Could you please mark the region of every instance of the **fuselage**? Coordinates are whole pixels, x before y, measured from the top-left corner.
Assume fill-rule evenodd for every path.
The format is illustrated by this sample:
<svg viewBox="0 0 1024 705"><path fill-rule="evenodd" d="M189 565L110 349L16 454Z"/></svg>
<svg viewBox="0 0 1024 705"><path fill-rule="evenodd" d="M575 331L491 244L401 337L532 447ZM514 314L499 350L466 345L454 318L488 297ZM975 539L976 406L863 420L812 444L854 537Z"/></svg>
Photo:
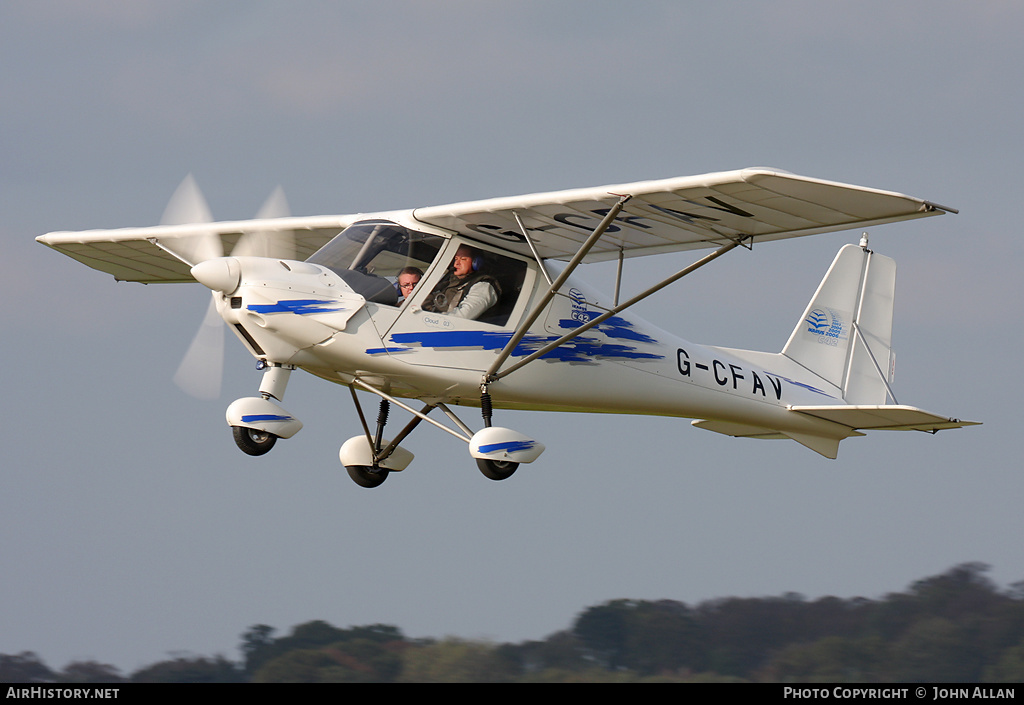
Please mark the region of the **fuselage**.
<svg viewBox="0 0 1024 705"><path fill-rule="evenodd" d="M230 258L239 263L238 286L219 300L221 314L255 357L276 363L292 365L342 385L356 378L394 396L473 406L479 405L481 383L485 373L513 336L515 327L547 286L530 261L519 298L503 326L425 311L414 294L405 304L378 303L359 294L335 271L322 265L260 258ZM769 428L821 433L820 423L788 412L791 405L842 404L840 392L782 355L733 350L696 344L658 329L628 311L612 317L488 386L496 408L658 415L716 420ZM508 357L505 368L608 310L607 299L580 282L569 279L562 294L554 297ZM430 287L442 272L430 270L424 278L424 288Z"/></svg>

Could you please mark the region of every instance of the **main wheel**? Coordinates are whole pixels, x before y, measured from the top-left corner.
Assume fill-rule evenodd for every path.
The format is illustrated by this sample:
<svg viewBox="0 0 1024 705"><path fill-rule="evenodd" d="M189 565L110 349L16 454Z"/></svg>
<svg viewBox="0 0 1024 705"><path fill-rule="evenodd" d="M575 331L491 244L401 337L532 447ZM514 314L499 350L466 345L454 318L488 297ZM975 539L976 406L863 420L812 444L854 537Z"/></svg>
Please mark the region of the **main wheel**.
<svg viewBox="0 0 1024 705"><path fill-rule="evenodd" d="M255 429L237 426L232 426L233 434L237 446L245 453L252 456L259 456L265 454L271 450L275 444L278 438L276 435Z"/></svg>
<svg viewBox="0 0 1024 705"><path fill-rule="evenodd" d="M361 487L368 488L378 487L388 478L389 471L382 468L375 469L369 466L351 465L353 466L345 466L352 480Z"/></svg>
<svg viewBox="0 0 1024 705"><path fill-rule="evenodd" d="M484 476L492 480L498 481L507 479L515 473L520 463L508 461L502 461L480 458L476 459L478 467Z"/></svg>

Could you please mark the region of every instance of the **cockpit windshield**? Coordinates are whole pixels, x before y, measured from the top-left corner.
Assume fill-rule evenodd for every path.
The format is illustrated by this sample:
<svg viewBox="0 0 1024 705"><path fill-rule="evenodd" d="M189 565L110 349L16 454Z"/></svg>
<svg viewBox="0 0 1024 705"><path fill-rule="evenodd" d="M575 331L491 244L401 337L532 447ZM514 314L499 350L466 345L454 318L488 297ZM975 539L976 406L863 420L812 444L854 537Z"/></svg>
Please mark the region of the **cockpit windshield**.
<svg viewBox="0 0 1024 705"><path fill-rule="evenodd" d="M393 222L384 220L369 220L353 223L306 260L311 263L327 267L335 272L354 290L369 301L390 305L397 305L400 295L397 285L399 275L404 271L416 270L422 275L433 261L444 242L441 237L411 230Z"/></svg>

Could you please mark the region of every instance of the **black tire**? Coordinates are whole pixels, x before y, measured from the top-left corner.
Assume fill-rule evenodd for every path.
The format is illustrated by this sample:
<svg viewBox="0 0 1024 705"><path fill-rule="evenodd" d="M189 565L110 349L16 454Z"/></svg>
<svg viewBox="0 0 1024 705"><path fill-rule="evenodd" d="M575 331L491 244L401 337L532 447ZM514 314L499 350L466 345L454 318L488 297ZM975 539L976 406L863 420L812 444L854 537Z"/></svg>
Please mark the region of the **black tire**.
<svg viewBox="0 0 1024 705"><path fill-rule="evenodd" d="M507 479L513 475L519 466L519 463L508 461L501 461L479 458L476 459L478 467L484 476L492 480L499 481Z"/></svg>
<svg viewBox="0 0 1024 705"><path fill-rule="evenodd" d="M252 456L260 456L270 451L274 446L278 438L276 435L260 430L237 426L232 426L233 434L237 446L245 453Z"/></svg>
<svg viewBox="0 0 1024 705"><path fill-rule="evenodd" d="M374 488L380 486L388 477L389 471L382 468L375 469L369 466L362 466L354 465L352 466L345 466L351 479L358 485L365 488Z"/></svg>

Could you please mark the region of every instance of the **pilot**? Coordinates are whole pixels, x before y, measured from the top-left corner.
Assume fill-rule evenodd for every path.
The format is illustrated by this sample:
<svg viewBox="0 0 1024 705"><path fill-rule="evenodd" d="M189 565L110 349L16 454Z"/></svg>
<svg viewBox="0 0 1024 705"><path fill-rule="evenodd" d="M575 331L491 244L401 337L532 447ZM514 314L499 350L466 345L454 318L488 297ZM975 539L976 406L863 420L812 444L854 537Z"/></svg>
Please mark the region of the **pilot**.
<svg viewBox="0 0 1024 705"><path fill-rule="evenodd" d="M397 279L397 285L399 298L398 303L399 306L403 305L423 276L423 272L418 268L413 266L409 266L402 269L399 273Z"/></svg>
<svg viewBox="0 0 1024 705"><path fill-rule="evenodd" d="M469 319L478 319L498 302L500 290L497 280L479 270L482 259L479 251L466 245L461 245L454 256L449 275L438 284L433 293L423 305L424 310L432 311Z"/></svg>

